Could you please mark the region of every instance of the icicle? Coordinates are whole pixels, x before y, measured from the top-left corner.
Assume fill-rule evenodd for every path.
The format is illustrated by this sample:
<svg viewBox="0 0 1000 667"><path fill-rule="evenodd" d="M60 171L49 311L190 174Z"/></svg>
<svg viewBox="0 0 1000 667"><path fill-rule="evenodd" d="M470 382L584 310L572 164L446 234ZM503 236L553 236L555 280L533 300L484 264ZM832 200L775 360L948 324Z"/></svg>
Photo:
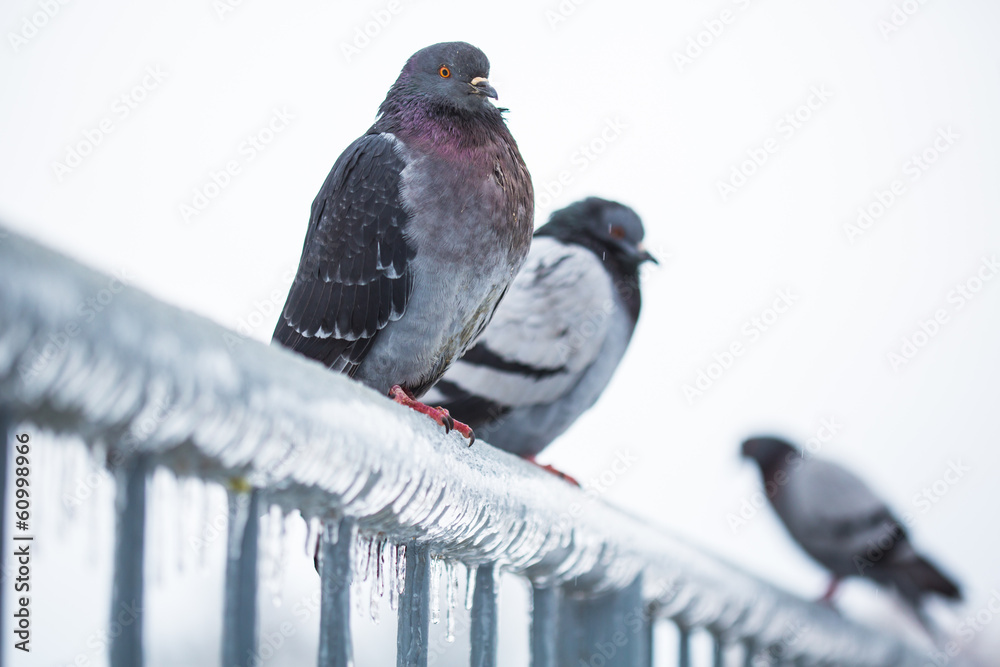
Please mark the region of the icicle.
<svg viewBox="0 0 1000 667"><path fill-rule="evenodd" d="M373 569L373 579L370 583L371 588L370 593L370 603L369 614L373 622L378 624L380 620L380 611L381 599L384 592L386 572L385 569L385 555L387 539L384 535L379 535L374 538L372 542L372 547L374 563L370 565Z"/></svg>
<svg viewBox="0 0 1000 667"><path fill-rule="evenodd" d="M287 536L287 522L292 518L291 515L285 516L279 508L279 517L278 544L277 555L273 569L272 592L272 604L276 607L280 607L283 602L283 592L284 588L283 584L287 554L286 548Z"/></svg>
<svg viewBox="0 0 1000 667"><path fill-rule="evenodd" d="M198 568L203 571L206 567L208 546L209 525L212 503L212 489L214 488L203 482L203 491L201 500L200 515L199 519L196 525L196 531L194 536L190 543L191 547L197 551L198 557Z"/></svg>
<svg viewBox="0 0 1000 667"><path fill-rule="evenodd" d="M437 625L440 621L440 588L441 568L442 562L439 557L431 556L430 563L429 599L430 607L430 622Z"/></svg>
<svg viewBox="0 0 1000 667"><path fill-rule="evenodd" d="M394 613L398 607L398 595L399 561L398 563L399 548L399 544L392 544L390 549L389 558L389 606Z"/></svg>
<svg viewBox="0 0 1000 667"><path fill-rule="evenodd" d="M375 552L374 537L363 537L359 532L357 546L355 552L362 556L356 557L357 570L354 579L357 588L352 592L352 596L356 602L356 611L358 615L373 616L371 607L374 584L373 579L375 567L374 561ZM368 609L363 608L365 603L369 605Z"/></svg>
<svg viewBox="0 0 1000 667"><path fill-rule="evenodd" d="M355 576L352 581L352 585L353 589L351 593L351 600L352 598L354 608L353 612L355 616L361 616L364 614L363 601L363 583L359 576Z"/></svg>
<svg viewBox="0 0 1000 667"><path fill-rule="evenodd" d="M330 527L331 532L330 543L333 544L337 544L339 540L339 530L342 517L339 516L335 517L330 517L323 522ZM356 531L356 522L353 527ZM355 539L353 533L351 539Z"/></svg>
<svg viewBox="0 0 1000 667"><path fill-rule="evenodd" d="M58 457L57 461L60 479L56 488L67 489L74 489L75 487L72 476L73 472L72 468L74 461L75 447L69 446L61 449L63 456ZM61 503L61 510L59 513L57 522L59 535L65 535L67 526L72 522L74 512L73 510L77 503Z"/></svg>
<svg viewBox="0 0 1000 667"><path fill-rule="evenodd" d="M92 507L88 509L88 532L89 536L88 543L88 560L91 565L96 565L100 563L101 559L100 551L96 537L99 533L99 524L100 512L96 511L96 507ZM102 483L105 478L103 473L100 473ZM93 490L96 496L97 488Z"/></svg>
<svg viewBox="0 0 1000 667"><path fill-rule="evenodd" d="M386 574L386 554L387 538L382 535L377 542L376 551L376 577L375 581L378 598L382 598L384 594Z"/></svg>
<svg viewBox="0 0 1000 667"><path fill-rule="evenodd" d="M79 469L80 448L75 442L59 449L61 456L56 457L60 476L58 489L77 490L80 480L84 478ZM76 515L76 508L92 499L92 493L86 498L75 497L76 502L68 503L60 503L61 507L58 513L57 525L59 535L65 536L75 521Z"/></svg>
<svg viewBox="0 0 1000 667"><path fill-rule="evenodd" d="M405 562L406 545L401 543L396 546L397 553L396 558L397 569L396 572L396 591L397 597L402 595L405 587L405 574L406 560Z"/></svg>
<svg viewBox="0 0 1000 667"><path fill-rule="evenodd" d="M369 611L369 615L372 621L376 625L380 623L380 606L381 600L378 591L377 586L373 585L370 588Z"/></svg>
<svg viewBox="0 0 1000 667"><path fill-rule="evenodd" d="M190 477L177 480L179 491L178 502L174 514L176 541L174 547L176 551L176 571L182 573L185 569L185 547L190 526L194 523L195 487L197 479Z"/></svg>
<svg viewBox="0 0 1000 667"><path fill-rule="evenodd" d="M455 642L454 625L454 612L449 608L446 618L446 631L445 638L446 642L451 643Z"/></svg>
<svg viewBox="0 0 1000 667"><path fill-rule="evenodd" d="M466 610L471 610L473 605L473 600L475 589L475 584L477 567L473 565L466 565L467 578L466 589L465 606Z"/></svg>
<svg viewBox="0 0 1000 667"><path fill-rule="evenodd" d="M309 558L313 557L318 547L317 542L319 534L320 521L314 517L307 520L307 528L306 537L304 545L304 554ZM336 538L332 541L336 544Z"/></svg>
<svg viewBox="0 0 1000 667"><path fill-rule="evenodd" d="M375 538L373 537L367 539L366 550L366 559L363 577L363 581L369 581L372 574L373 566L373 560L375 544Z"/></svg>
<svg viewBox="0 0 1000 667"><path fill-rule="evenodd" d="M361 533L359 532L355 534L355 541L353 551L353 570L352 581L356 583L360 581L363 573L362 570L362 558L364 543Z"/></svg>
<svg viewBox="0 0 1000 667"><path fill-rule="evenodd" d="M446 561L446 566L445 573L447 578L446 585L446 641L450 643L455 641L454 630L455 617L457 602L458 574L455 562L451 561Z"/></svg>
<svg viewBox="0 0 1000 667"><path fill-rule="evenodd" d="M246 492L228 491L226 495L232 494L233 502L230 506L227 496L227 510L228 520L232 524L228 532L229 538L227 546L227 552L232 559L239 559L241 552L243 535L249 516L250 494Z"/></svg>
<svg viewBox="0 0 1000 667"><path fill-rule="evenodd" d="M264 555L261 569L264 589L270 593L272 604L276 607L280 607L283 601L283 581L286 561L287 523L293 519L291 515L286 516L279 505L273 504L268 509L266 530L261 530L265 537L266 551Z"/></svg>
<svg viewBox="0 0 1000 667"><path fill-rule="evenodd" d="M99 533L99 519L101 514L98 510L96 500L99 490L108 479L107 473L105 473L99 462L105 460L105 455L103 451L103 446L98 445L95 449L94 456L89 458L89 468L98 484L92 488L90 497L91 503L86 509L89 528L88 551L88 558L91 564L96 565L101 562L101 555L99 545L96 537ZM97 447L102 448L99 456Z"/></svg>

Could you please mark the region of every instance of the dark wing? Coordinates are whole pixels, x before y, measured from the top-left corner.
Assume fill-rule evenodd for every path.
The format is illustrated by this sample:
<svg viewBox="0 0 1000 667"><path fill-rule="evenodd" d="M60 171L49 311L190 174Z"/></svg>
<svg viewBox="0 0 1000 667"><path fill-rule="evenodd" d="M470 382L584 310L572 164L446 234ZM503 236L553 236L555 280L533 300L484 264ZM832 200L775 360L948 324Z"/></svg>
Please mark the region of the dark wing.
<svg viewBox="0 0 1000 667"><path fill-rule="evenodd" d="M291 287L281 316L274 331L273 340L322 363L334 370L353 375L378 332L389 323L403 316L412 287L410 263L416 252L402 234L409 217L404 209L400 192L400 174L406 165L394 148L397 141L391 134L368 134L353 142L339 157L313 203L309 224L296 277Z"/></svg>

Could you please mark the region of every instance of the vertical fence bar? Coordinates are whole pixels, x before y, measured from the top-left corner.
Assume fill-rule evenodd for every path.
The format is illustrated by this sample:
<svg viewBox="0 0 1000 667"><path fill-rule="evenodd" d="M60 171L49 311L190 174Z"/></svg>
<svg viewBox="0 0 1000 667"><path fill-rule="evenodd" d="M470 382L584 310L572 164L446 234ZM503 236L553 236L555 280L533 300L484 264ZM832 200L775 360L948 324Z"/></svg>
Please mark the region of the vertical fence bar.
<svg viewBox="0 0 1000 667"><path fill-rule="evenodd" d="M649 667L651 659L649 633L650 620L641 596L642 585L640 577L624 589L595 598L574 599L567 595L563 596L559 604L558 664L569 666L601 664L606 667Z"/></svg>
<svg viewBox="0 0 1000 667"><path fill-rule="evenodd" d="M480 564L477 569L471 616L471 667L496 667L498 643L497 579L498 573L495 563Z"/></svg>
<svg viewBox="0 0 1000 667"><path fill-rule="evenodd" d="M725 653L726 647L722 640L720 635L713 633L712 637L713 667L725 667Z"/></svg>
<svg viewBox="0 0 1000 667"><path fill-rule="evenodd" d="M754 663L754 659L756 652L756 647L754 641L751 639L746 639L743 643L743 654L744 658L743 663L744 667L753 667Z"/></svg>
<svg viewBox="0 0 1000 667"><path fill-rule="evenodd" d="M652 667L653 654L652 650L653 642L653 620L650 613L650 609L644 601L642 594L642 575L640 574L628 588L624 589L621 593L622 620L628 641L627 645L628 667Z"/></svg>
<svg viewBox="0 0 1000 667"><path fill-rule="evenodd" d="M352 645L350 626L350 591L353 567L354 519L343 518L338 523L325 523L319 543L321 588L319 667L348 667L353 664Z"/></svg>
<svg viewBox="0 0 1000 667"><path fill-rule="evenodd" d="M111 639L109 650L109 662L112 667L141 667L143 663L143 628L146 483L151 466L148 455L140 454L127 458L116 472L116 491L115 506L116 524L112 600L109 626L120 627L121 631Z"/></svg>
<svg viewBox="0 0 1000 667"><path fill-rule="evenodd" d="M691 630L680 624L677 624L679 653L678 662L679 667L691 667Z"/></svg>
<svg viewBox="0 0 1000 667"><path fill-rule="evenodd" d="M4 545L0 552L0 613L4 609L4 595L8 585L7 570L7 544L6 540L7 514L8 510L6 500L9 485L8 476L8 458L13 456L15 444L12 420L6 411L0 410L0 440L5 445L0 460L0 541ZM0 614L0 637L7 637L5 630L5 616ZM4 665L4 650L0 647L0 667Z"/></svg>
<svg viewBox="0 0 1000 667"><path fill-rule="evenodd" d="M645 619L645 626L642 631L643 636L644 652L640 657L639 667L652 667L654 663L654 633L656 620L650 608L644 609Z"/></svg>
<svg viewBox="0 0 1000 667"><path fill-rule="evenodd" d="M559 630L558 623L559 595L559 588L555 586L541 587L532 582L532 612L530 633L531 667L557 667L557 644L556 640Z"/></svg>
<svg viewBox="0 0 1000 667"><path fill-rule="evenodd" d="M404 590L399 602L398 611L397 654L397 667L427 667L428 662L430 558L428 546L412 541L406 544L405 553L405 579Z"/></svg>
<svg viewBox="0 0 1000 667"><path fill-rule="evenodd" d="M260 490L229 489L229 517L223 629L222 647L223 667L248 667L257 650L257 574Z"/></svg>

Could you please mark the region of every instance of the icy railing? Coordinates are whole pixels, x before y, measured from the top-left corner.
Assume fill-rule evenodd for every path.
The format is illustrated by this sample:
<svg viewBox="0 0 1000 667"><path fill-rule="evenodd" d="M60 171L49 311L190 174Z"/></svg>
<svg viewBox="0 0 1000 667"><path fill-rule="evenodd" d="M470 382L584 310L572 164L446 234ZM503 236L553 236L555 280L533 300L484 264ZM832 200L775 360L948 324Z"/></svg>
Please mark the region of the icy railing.
<svg viewBox="0 0 1000 667"><path fill-rule="evenodd" d="M124 600L143 600L145 479L155 466L225 484L231 503L223 644L223 667L244 666L256 650L258 521L246 521L272 505L324 522L319 544L321 577L320 666L351 665L350 594L358 534L374 536L368 547L398 615L397 666L424 666L428 656L428 623L436 613L438 562L466 564L470 585L472 666L496 665L498 570L528 578L532 585L531 655L534 667L651 666L654 622L667 618L679 628L680 665L691 665L691 633L708 631L714 640L714 665L723 665L738 657L744 665L918 665L924 662L912 647L775 588L628 515L511 456L480 443L470 449L458 434L447 436L431 421L295 354L242 338L218 325L169 305L0 228L0 428L28 422L56 433L76 433L111 462L118 486L113 610ZM109 651L113 667L142 665L142 621L116 637ZM129 436L142 423L144 439Z"/></svg>

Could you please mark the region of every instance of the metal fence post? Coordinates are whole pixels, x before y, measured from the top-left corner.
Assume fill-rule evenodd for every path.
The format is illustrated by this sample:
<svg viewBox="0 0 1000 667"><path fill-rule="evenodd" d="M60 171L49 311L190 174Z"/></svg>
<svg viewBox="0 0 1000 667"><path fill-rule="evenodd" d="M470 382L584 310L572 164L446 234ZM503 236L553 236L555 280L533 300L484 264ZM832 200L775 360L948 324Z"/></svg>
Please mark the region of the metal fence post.
<svg viewBox="0 0 1000 667"><path fill-rule="evenodd" d="M116 491L115 506L116 522L113 585L109 628L118 626L122 629L117 635L113 634L109 649L109 662L112 667L141 667L144 661L143 652L144 574L146 487L147 476L151 468L151 462L148 454L139 454L126 459L116 473Z"/></svg>
<svg viewBox="0 0 1000 667"><path fill-rule="evenodd" d="M248 667L257 649L257 574L260 490L254 489L249 491L228 489L229 517L223 629L222 647L223 667Z"/></svg>
<svg viewBox="0 0 1000 667"><path fill-rule="evenodd" d="M755 643L753 640L748 638L743 643L743 656L744 658L743 663L744 667L753 667L754 663L754 659L757 651Z"/></svg>
<svg viewBox="0 0 1000 667"><path fill-rule="evenodd" d="M530 634L531 667L557 667L557 639L559 628L558 617L560 589L556 586L551 586L542 587L532 582L532 610Z"/></svg>
<svg viewBox="0 0 1000 667"><path fill-rule="evenodd" d="M691 667L691 649L690 645L691 635L690 629L678 623L677 625L678 633L678 642L679 652L678 663L679 667Z"/></svg>
<svg viewBox="0 0 1000 667"><path fill-rule="evenodd" d="M496 667L498 643L497 592L497 566L493 563L486 563L478 566L475 579L475 587L471 615L471 667Z"/></svg>
<svg viewBox="0 0 1000 667"><path fill-rule="evenodd" d="M412 541L406 544L405 553L405 577L404 590L399 602L398 611L397 654L397 667L427 667L430 611L429 598L430 568L429 548L425 545Z"/></svg>
<svg viewBox="0 0 1000 667"><path fill-rule="evenodd" d="M649 667L651 660L649 637L650 620L643 602L641 577L637 577L634 582L624 589L595 598L576 599L564 594L559 607L558 665L575 665L581 664L590 665L598 663L606 667Z"/></svg>
<svg viewBox="0 0 1000 667"><path fill-rule="evenodd" d="M325 523L319 542L321 590L319 667L348 667L353 664L350 618L351 613L350 594L353 567L354 519L343 518L337 523Z"/></svg>
<svg viewBox="0 0 1000 667"><path fill-rule="evenodd" d="M725 654L726 646L719 634L713 634L712 639L713 667L725 667Z"/></svg>

